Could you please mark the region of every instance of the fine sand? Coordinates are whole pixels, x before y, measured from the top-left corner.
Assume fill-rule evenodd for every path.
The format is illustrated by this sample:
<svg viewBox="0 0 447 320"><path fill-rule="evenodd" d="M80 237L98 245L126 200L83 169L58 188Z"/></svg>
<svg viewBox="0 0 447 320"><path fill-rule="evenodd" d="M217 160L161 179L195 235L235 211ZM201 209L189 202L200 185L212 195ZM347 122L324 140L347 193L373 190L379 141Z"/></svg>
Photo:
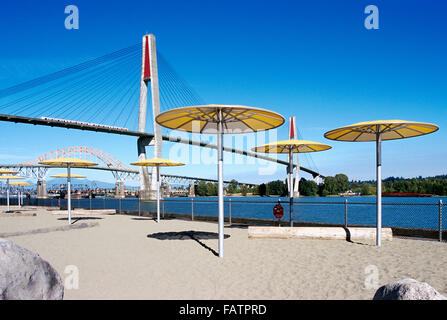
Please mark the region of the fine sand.
<svg viewBox="0 0 447 320"><path fill-rule="evenodd" d="M248 239L247 229L235 226L225 228L225 256L222 260L214 255L217 250L217 223L176 220L162 220L158 225L153 219L133 216L115 215L93 216L91 220L87 217L73 223L98 222L98 226L82 229L9 237L8 239L23 247L35 251L58 271L64 281L73 275L73 265L79 272L79 289L66 288L64 299L291 299L372 299L377 287L389 282L409 277L429 284L442 294L447 296L447 243L429 241L394 238L392 242L386 242L379 248L368 242L354 243L341 240L310 240ZM0 233L21 231L66 225L66 217L55 215L43 208L33 209L37 216L7 217L0 212Z"/></svg>

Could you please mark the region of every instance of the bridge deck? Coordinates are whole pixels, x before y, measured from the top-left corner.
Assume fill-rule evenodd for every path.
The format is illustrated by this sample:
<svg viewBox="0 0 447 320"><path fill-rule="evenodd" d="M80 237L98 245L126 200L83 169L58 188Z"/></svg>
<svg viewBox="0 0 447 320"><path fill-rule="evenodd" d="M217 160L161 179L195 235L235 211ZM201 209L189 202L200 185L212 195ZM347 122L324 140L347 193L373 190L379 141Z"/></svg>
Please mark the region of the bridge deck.
<svg viewBox="0 0 447 320"><path fill-rule="evenodd" d="M18 116L16 115L0 114L0 121L38 125L88 131L100 132L114 134L133 136L141 138L147 138L152 139L155 134L126 130L128 129L113 128L105 126L97 126L93 124L78 123L72 122L60 122L55 120ZM227 147L223 147L224 151L235 153L277 163L288 166L288 162L282 160L269 157L258 153L231 148ZM207 143L188 139L170 137L166 136L162 136L163 141L175 142L204 147L213 149L217 149L217 145ZM319 176L325 179L325 176L307 168L300 166L300 170L308 173L315 177Z"/></svg>

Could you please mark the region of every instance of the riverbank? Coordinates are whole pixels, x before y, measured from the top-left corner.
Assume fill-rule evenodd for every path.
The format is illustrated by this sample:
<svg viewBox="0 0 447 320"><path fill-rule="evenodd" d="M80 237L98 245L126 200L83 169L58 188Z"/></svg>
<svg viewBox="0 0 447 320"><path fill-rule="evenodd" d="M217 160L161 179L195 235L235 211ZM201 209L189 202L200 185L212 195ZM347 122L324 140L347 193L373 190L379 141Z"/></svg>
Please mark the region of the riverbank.
<svg viewBox="0 0 447 320"><path fill-rule="evenodd" d="M158 224L151 218L121 215L96 215L78 220L74 217L74 224L84 221L97 222L99 226L84 229L15 236L8 239L37 253L55 267L63 279L67 278L66 266L76 266L79 272L79 289L65 289L65 299L372 299L377 286L407 277L428 283L442 294L447 296L447 274L442 271L447 262L447 244L433 241L412 240L396 238L379 248L368 242L358 243L336 240L302 240L248 239L247 228L235 225L225 227L225 257L220 259L213 254L217 251L217 223L179 220L163 220ZM64 226L67 222L66 217L55 215L43 208L32 208L37 216L0 217L0 233L19 231L48 227ZM372 281L371 275L377 275L377 282Z"/></svg>

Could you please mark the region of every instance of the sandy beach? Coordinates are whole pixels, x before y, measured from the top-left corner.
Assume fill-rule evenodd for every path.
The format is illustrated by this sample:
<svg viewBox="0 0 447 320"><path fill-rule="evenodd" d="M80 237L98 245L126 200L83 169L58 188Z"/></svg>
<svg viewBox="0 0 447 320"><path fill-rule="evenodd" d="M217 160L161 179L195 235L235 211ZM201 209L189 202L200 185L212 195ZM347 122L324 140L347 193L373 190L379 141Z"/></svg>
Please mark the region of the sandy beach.
<svg viewBox="0 0 447 320"><path fill-rule="evenodd" d="M79 289L66 289L64 299L291 299L372 299L377 288L371 287L371 272L377 272L378 286L407 277L428 283L443 295L447 295L447 273L444 268L447 263L447 244L431 241L394 238L392 242L386 242L379 248L368 242L354 243L341 240L308 240L248 239L247 229L239 226L226 226L225 257L220 259L213 254L217 249L217 223L184 221L179 219L163 220L158 224L152 219L134 216L116 215L101 215L76 221L73 223L90 222L99 224L91 228L7 237L12 241L21 246L36 252L56 269L64 280L70 273L70 266L76 266L79 272ZM27 212L36 212L37 216L10 217L0 214L0 233L23 231L47 227L67 225L66 217L53 214L44 208L37 208Z"/></svg>

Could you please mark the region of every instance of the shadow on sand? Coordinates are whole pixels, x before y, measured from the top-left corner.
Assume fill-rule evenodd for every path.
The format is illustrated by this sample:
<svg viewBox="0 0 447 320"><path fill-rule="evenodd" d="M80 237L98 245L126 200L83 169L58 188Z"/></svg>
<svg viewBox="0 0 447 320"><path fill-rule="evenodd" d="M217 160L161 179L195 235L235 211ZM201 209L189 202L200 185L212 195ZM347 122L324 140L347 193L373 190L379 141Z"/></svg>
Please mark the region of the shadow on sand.
<svg viewBox="0 0 447 320"><path fill-rule="evenodd" d="M216 256L218 256L217 252L200 241L201 240L218 239L218 234L211 232L194 231L190 231L172 232L164 232L151 234L147 235L148 238L152 238L160 240L193 240L200 244L203 247L211 252ZM226 234L224 236L225 239L231 236Z"/></svg>
<svg viewBox="0 0 447 320"><path fill-rule="evenodd" d="M357 242L351 240L351 234L349 228L343 227L344 231L345 229L346 235L346 241L352 243L360 245L364 245L369 246L371 245L365 243Z"/></svg>
<svg viewBox="0 0 447 320"><path fill-rule="evenodd" d="M100 220L104 218L98 217L73 217L71 218L72 220L72 224L73 224L81 220ZM58 220L63 220L68 221L68 217L66 218L58 218Z"/></svg>
<svg viewBox="0 0 447 320"><path fill-rule="evenodd" d="M133 217L135 218L131 218L131 220L135 220L138 221L140 220L145 221L143 220L151 221L155 221L158 219L155 217ZM177 218L166 217L168 218L161 218L160 221L165 220L174 220Z"/></svg>

